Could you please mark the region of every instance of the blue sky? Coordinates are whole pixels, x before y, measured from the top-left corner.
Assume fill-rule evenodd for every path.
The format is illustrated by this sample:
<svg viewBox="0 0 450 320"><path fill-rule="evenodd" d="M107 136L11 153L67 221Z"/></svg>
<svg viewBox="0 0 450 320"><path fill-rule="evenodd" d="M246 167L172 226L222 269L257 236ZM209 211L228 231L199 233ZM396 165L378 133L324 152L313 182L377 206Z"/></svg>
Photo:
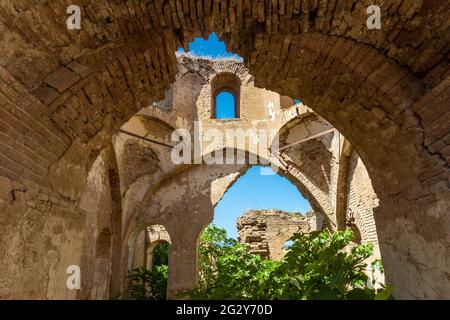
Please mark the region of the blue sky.
<svg viewBox="0 0 450 320"><path fill-rule="evenodd" d="M235 118L235 108L234 103L235 105L234 97L231 93L224 91L219 93L216 97L216 118L219 119L226 119Z"/></svg>
<svg viewBox="0 0 450 320"><path fill-rule="evenodd" d="M248 209L279 209L281 210L305 213L311 210L309 202L305 199L294 185L287 179L277 174L269 175L261 175L261 167L255 166L248 170L246 174L239 178L232 186L217 205L214 212L214 223L218 226L227 230L228 235L234 238L237 238L236 219Z"/></svg>
<svg viewBox="0 0 450 320"><path fill-rule="evenodd" d="M277 174L267 175L268 174L261 175L261 167L255 166L248 170L246 174L239 178L227 192L215 208L214 217L214 223L219 227L226 229L229 236L237 239L236 219L248 209L279 209L281 210L305 213L311 209L310 205L307 200L303 197L296 187L285 178ZM189 45L189 49L192 54L214 58L232 57L241 58L237 55L226 51L225 44L218 39L214 33L209 36L208 40L204 40L200 38L196 38ZM233 113L231 108L223 108L223 112L218 110L218 118L227 118L232 117ZM233 105L233 98L224 94L220 99L219 104ZM182 48L178 52L185 52Z"/></svg>
<svg viewBox="0 0 450 320"><path fill-rule="evenodd" d="M207 40L200 38L194 38L194 41L189 43L189 49L190 53L201 56L206 56L214 58L228 58L233 57L239 59L243 59L236 54L227 51L224 42L219 40L215 32L209 35ZM179 48L178 52L185 52L183 48Z"/></svg>

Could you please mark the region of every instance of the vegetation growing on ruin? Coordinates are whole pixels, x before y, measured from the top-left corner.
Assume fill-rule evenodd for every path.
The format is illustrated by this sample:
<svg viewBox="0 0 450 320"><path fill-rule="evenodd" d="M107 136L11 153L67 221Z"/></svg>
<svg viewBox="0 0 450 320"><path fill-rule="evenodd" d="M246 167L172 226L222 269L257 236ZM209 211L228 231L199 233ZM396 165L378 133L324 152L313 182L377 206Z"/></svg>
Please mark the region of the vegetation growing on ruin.
<svg viewBox="0 0 450 320"><path fill-rule="evenodd" d="M225 230L211 225L201 234L199 251L200 265L200 274L198 286L192 291L183 294L183 298L200 299L286 299L298 300L321 299L386 299L390 297L391 287L383 287L377 290L373 289L375 283L369 283L369 278L365 272L367 265L364 261L372 255L374 247L370 244L350 245L354 236L351 230L340 231L333 233L318 231L307 234L297 234L292 239L292 243L282 261L274 261L249 252L248 246L228 237ZM128 297L132 299L166 299L168 246L157 246L154 253L154 266L151 271L142 267L135 270L129 277L131 284L128 291ZM377 260L371 265L382 272L381 262Z"/></svg>
<svg viewBox="0 0 450 320"><path fill-rule="evenodd" d="M125 296L126 298L136 300L162 300L166 299L166 294L168 273L168 269L167 265L159 265L161 266L156 266L149 270L144 267L140 267L133 270L133 271L128 277L130 284Z"/></svg>
<svg viewBox="0 0 450 320"><path fill-rule="evenodd" d="M288 250L284 259L280 262L264 259L257 255L249 253L247 246L227 237L225 231L212 225L205 230L200 239L200 279L198 287L187 295L194 299L385 299L390 296L391 287L375 290L368 282L368 277L364 271L367 266L364 261L372 255L373 248L371 244L356 245L349 249L350 244L354 236L351 230L341 231L332 234L328 232L314 232L310 234L299 234L293 237L293 243ZM380 266L379 260L374 265Z"/></svg>
<svg viewBox="0 0 450 320"><path fill-rule="evenodd" d="M156 246L153 252L153 265L152 270L149 270L144 267L136 268L128 277L130 284L126 295L128 299L145 300L162 300L166 299L166 295L168 274L168 260L169 244L164 242Z"/></svg>
<svg viewBox="0 0 450 320"><path fill-rule="evenodd" d="M153 266L155 266L168 265L168 261L169 251L170 244L166 242L162 242L156 246L153 252Z"/></svg>

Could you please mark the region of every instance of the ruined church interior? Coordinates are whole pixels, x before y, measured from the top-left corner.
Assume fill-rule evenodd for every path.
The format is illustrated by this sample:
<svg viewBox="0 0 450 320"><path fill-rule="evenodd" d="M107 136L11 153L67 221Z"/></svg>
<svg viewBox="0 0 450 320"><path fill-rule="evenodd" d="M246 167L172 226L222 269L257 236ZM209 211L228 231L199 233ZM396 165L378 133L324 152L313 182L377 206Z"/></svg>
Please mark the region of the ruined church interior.
<svg viewBox="0 0 450 320"><path fill-rule="evenodd" d="M389 299L450 299L450 2L443 0L375 0L371 1L343 0L253 0L132 0L62 1L0 0L0 247L0 300L96 300L129 299L134 270L151 270L158 264L166 266L162 300L190 299L185 293L197 288L202 279L201 237L215 219L215 209L251 169L283 177L309 204L311 210L297 214L276 208L250 208L235 221L238 243L261 261L286 261L294 235L338 234L350 229L354 237L343 252L354 252L353 247L371 246L372 255L360 263L382 262L382 272L361 268L375 285L371 290L390 287ZM210 56L192 51L192 43L215 36L231 56ZM381 10L381 27L369 28L369 4ZM229 101L231 108L222 110L222 101Z"/></svg>

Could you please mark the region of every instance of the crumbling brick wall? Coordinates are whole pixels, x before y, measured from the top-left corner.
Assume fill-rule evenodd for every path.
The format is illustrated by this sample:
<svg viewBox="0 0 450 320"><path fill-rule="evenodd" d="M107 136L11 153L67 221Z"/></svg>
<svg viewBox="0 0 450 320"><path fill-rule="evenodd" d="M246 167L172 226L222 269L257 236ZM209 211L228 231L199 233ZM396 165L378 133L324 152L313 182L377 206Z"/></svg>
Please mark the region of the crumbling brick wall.
<svg viewBox="0 0 450 320"><path fill-rule="evenodd" d="M297 213L278 210L247 210L245 214L238 218L237 222L238 234L238 242L249 244L249 249L251 253L258 254L265 258L276 260L281 260L285 253L284 245L295 233L308 233L322 228L323 216L312 211L304 215Z"/></svg>

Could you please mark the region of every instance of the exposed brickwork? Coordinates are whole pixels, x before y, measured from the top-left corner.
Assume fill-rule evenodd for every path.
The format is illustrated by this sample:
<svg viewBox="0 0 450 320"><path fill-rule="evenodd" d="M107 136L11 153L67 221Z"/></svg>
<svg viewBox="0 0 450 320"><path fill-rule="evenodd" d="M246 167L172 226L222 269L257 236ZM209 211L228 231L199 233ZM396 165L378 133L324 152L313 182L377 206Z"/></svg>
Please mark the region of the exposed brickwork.
<svg viewBox="0 0 450 320"><path fill-rule="evenodd" d="M238 237L238 241L249 245L249 252L260 255L264 258L269 258L275 260L281 260L285 252L284 244L296 233L308 233L312 231L321 230L322 227L323 215L311 212L305 214L285 212L277 210L248 210L237 221Z"/></svg>
<svg viewBox="0 0 450 320"><path fill-rule="evenodd" d="M195 36L205 36L214 31L225 41L229 49L243 56L254 84L291 97L298 97L343 134L363 161L379 200L374 215L388 282L394 283L398 298L449 298L450 288L448 279L449 195L449 111L448 18L450 9L446 1L415 1L405 0L375 1L252 1L248 0L228 1L101 1L82 2L82 30L69 32L66 27L66 6L63 2L11 1L0 3L0 33L5 44L0 49L0 175L11 182L6 185L8 198L15 194L16 186L26 191L24 196L2 204L2 235L8 246L1 264L20 267L7 269L13 276L2 281L2 288L18 288L5 290L4 297L19 297L26 287L28 297L70 297L60 285L61 274L81 243L79 237L82 219L72 217L82 214L78 202L85 191L90 169L103 149L108 146L113 135L132 115L153 102L162 100L165 92L176 79L177 67L176 48L187 44ZM324 181L318 186L293 164L287 164L303 181L304 190L317 190L310 194L325 212L333 213L335 203L323 190ZM381 7L383 28L370 32L366 27L366 6L379 3ZM38 237L61 222L68 238L52 235L49 240ZM172 113L168 122L173 127L186 126ZM51 243L52 250L49 259L43 257L49 251L36 243ZM336 189L336 175L330 174L329 193ZM28 263L27 256L36 251L39 262ZM29 227L28 219L36 219L39 227L35 230ZM21 229L20 247L12 238ZM36 271L29 265L41 265L46 270ZM51 206L51 210L44 215L40 209ZM204 92L201 98L211 100L211 96ZM64 239L75 243L69 247ZM147 111L161 116L160 111ZM248 90L248 98L256 93Z"/></svg>
<svg viewBox="0 0 450 320"><path fill-rule="evenodd" d="M203 129L212 128L225 134L227 129L278 129L281 147L291 144L331 129L328 134L285 149L278 155L282 161L279 173L285 175L310 201L317 213L312 217L299 221L303 231L325 228L335 230L337 225L335 212L337 205L340 164L339 160L340 144L344 139L331 125L303 104L282 105L282 98L276 93L254 87L254 83L242 63L231 60L211 60L180 55L179 73L166 98L154 106L145 108L124 125L121 129L154 140L146 141L121 133L115 139L116 154L119 160L125 198L124 217L127 242L131 241L138 235L133 231L141 229L143 225L162 223L166 225L173 240L178 243L182 240L188 243L194 243L200 234L190 230L200 222L205 226L212 218L213 208L233 182L249 168L246 164L239 167L227 165L174 165L170 159L170 148L159 143L171 144L169 137L173 127L185 128L192 132L193 121L200 121ZM224 74L228 75L231 70L239 70L241 107L240 118L232 120L211 119L213 112L211 94L215 86L214 80ZM181 286L192 285L195 278L195 253L178 244L170 250L173 259L182 259L188 266L189 274L172 263L174 284L169 282L169 296ZM296 224L281 232L270 245L263 248L267 257L273 250L274 258L281 259L283 244L300 226ZM128 248L128 266L134 265L131 260L143 262L146 257L143 246ZM355 228L355 234L364 233L365 221L373 223L372 210ZM210 144L205 154L223 147L219 140ZM189 220L189 232L181 232L182 222L189 217L196 221ZM258 108L270 105L275 116L268 122L269 108ZM370 187L370 179L364 177L357 182ZM274 236L280 231L274 224L269 233ZM274 212L272 220L283 219L283 214L278 218ZM347 194L342 190L343 201L347 201ZM267 149L272 141L261 141L268 144L262 149ZM136 243L142 243L143 239L137 236ZM347 183L345 178L341 183L346 189ZM361 163L360 172L367 172ZM248 146L244 143L241 147L247 150ZM193 213L185 217L186 210ZM186 278L180 281L182 272ZM130 258L137 253L139 258Z"/></svg>

